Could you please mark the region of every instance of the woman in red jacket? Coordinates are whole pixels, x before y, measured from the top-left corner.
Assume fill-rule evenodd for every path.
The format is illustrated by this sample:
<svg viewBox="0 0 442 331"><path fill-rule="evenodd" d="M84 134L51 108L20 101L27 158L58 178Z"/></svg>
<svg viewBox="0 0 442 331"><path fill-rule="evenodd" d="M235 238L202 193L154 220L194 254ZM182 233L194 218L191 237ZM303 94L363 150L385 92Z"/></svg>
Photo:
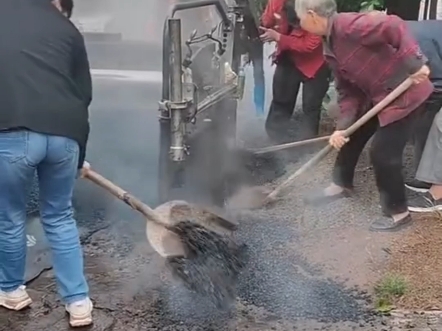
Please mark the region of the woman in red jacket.
<svg viewBox="0 0 442 331"><path fill-rule="evenodd" d="M298 127L304 129L297 134L297 139L306 139L318 135L322 101L329 87L330 72L324 58L321 38L305 31L299 27L298 21L291 1L283 0L269 0L261 19L263 33L260 38L266 42L275 42L277 49L275 55L276 68L273 79L273 97L266 123L266 130L270 138L278 142L285 142L287 134L288 124L293 113L301 83L303 84L302 95L302 124Z"/></svg>

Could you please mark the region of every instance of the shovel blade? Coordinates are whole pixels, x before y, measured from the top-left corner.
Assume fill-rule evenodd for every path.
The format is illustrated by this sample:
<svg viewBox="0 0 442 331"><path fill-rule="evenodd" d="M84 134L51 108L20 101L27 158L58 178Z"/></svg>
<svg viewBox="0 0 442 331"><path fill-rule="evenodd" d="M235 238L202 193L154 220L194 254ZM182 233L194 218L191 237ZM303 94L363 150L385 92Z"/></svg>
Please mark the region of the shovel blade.
<svg viewBox="0 0 442 331"><path fill-rule="evenodd" d="M179 237L174 233L170 231L164 227L153 222L148 221L146 225L146 236L149 243L154 250L161 256L165 258L177 256L185 256L186 252Z"/></svg>
<svg viewBox="0 0 442 331"><path fill-rule="evenodd" d="M220 233L227 233L237 228L237 223L230 217L226 215L221 211L203 207L179 200L170 201L159 206L154 210L157 215L161 217L165 224L172 227L181 222L191 221L208 229ZM148 241L154 250L163 257L184 256L187 254L179 236L173 232L167 229L162 225L147 221L146 230L146 236Z"/></svg>
<svg viewBox="0 0 442 331"><path fill-rule="evenodd" d="M207 207L180 200L175 200L163 204L157 207L155 210L163 219L167 220L169 225L175 225L180 222L191 221L217 232L233 231L237 229L238 225L237 221L234 219L233 215L229 215L223 210L212 207Z"/></svg>

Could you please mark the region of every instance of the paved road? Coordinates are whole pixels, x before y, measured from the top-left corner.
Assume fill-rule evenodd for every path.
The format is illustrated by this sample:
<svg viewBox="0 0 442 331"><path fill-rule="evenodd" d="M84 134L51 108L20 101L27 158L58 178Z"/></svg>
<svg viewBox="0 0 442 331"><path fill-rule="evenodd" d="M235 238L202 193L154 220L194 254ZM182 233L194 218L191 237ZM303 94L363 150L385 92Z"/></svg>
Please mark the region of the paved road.
<svg viewBox="0 0 442 331"><path fill-rule="evenodd" d="M107 76L94 79L94 101L91 108L91 134L87 154L87 158L94 168L102 174L150 204L155 204L157 198L156 191L157 185L159 134L157 103L160 95L160 86L157 73L153 72L147 74L138 81L123 80ZM107 220L127 209L127 207L118 202L114 204L107 199L102 199L103 192L94 188L88 183L79 181L75 196L75 201L78 213L89 212L89 204L94 203L93 208L103 209ZM91 227L80 216L80 226ZM143 79L151 77L151 80Z"/></svg>
<svg viewBox="0 0 442 331"><path fill-rule="evenodd" d="M87 153L87 159L97 171L149 204L153 205L157 204L157 188L159 133L157 103L160 97L161 75L158 69L161 62L158 46L139 46L135 52L122 54L122 49L103 44L89 44L91 62L94 68L101 68L92 70L93 78L94 97L90 110L91 133ZM137 215L123 204L85 180L79 180L75 191L74 205L79 226L83 236L87 236L97 229L106 227L123 219L137 219ZM28 241L30 247L29 264L27 279L33 278L50 265L49 256L38 218L32 216L28 224L28 234L37 238L37 244L31 236ZM33 193L29 209L36 209L36 197ZM142 223L135 221L127 227L143 227ZM124 68L134 69L141 68L141 71L108 69L113 66L119 69ZM110 58L109 54L118 53L119 57ZM131 59L138 65L130 64ZM99 59L106 58L105 62Z"/></svg>

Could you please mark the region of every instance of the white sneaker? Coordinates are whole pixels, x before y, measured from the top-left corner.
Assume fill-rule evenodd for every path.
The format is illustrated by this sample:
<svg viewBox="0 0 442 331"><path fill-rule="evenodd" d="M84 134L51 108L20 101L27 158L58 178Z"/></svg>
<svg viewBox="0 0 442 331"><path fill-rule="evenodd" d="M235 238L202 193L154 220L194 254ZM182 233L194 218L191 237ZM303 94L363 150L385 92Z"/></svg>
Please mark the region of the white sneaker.
<svg viewBox="0 0 442 331"><path fill-rule="evenodd" d="M26 287L23 285L11 292L6 292L0 291L0 306L4 307L8 309L18 311L23 309L27 307L32 304L32 300L26 291Z"/></svg>
<svg viewBox="0 0 442 331"><path fill-rule="evenodd" d="M81 327L88 326L92 324L92 315L93 305L90 299L87 298L80 301L74 302L70 304L66 305L66 310L70 317L69 323L71 327Z"/></svg>

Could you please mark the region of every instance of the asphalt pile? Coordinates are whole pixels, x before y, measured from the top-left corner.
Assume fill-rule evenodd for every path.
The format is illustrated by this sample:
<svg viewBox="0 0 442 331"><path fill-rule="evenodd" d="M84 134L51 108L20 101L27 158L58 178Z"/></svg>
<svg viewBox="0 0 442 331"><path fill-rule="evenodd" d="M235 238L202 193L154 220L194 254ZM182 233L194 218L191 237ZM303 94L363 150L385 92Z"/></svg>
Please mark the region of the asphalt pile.
<svg viewBox="0 0 442 331"><path fill-rule="evenodd" d="M246 265L247 259L247 246L244 244L238 244L231 237L214 232L190 221L177 223L173 231L179 235L187 251L185 256L169 257L165 263L171 271L173 276L184 284L186 288L208 298L220 309L227 309L232 306L236 299L236 288L239 275Z"/></svg>

